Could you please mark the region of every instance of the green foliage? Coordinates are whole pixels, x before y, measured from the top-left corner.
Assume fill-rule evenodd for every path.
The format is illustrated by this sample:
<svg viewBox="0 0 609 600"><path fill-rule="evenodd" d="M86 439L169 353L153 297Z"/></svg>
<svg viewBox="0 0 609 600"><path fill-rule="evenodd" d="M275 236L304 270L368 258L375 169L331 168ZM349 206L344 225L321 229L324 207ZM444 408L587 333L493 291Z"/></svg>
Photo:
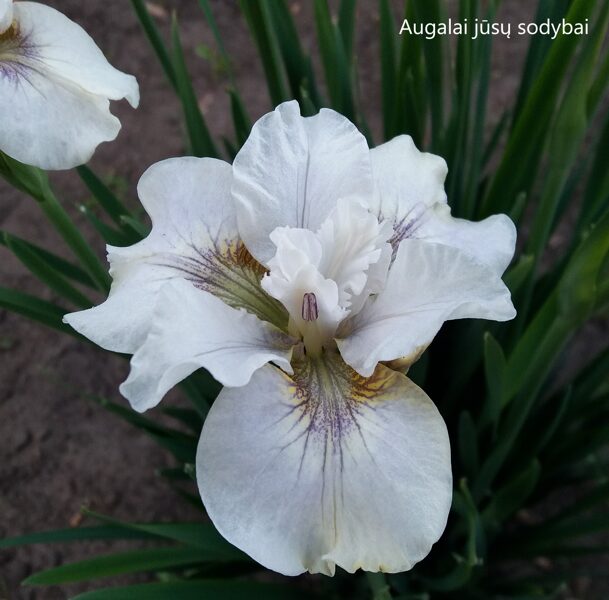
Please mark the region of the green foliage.
<svg viewBox="0 0 609 600"><path fill-rule="evenodd" d="M569 344L592 319L609 314L609 116L602 114L608 98L609 60L606 50L609 3L584 0L539 0L536 20L590 21L589 36L531 37L516 98L492 127L487 121L493 36L459 38L454 46L442 35L432 40L397 33L403 17L419 22L444 21L446 4L440 0L408 0L402 14L395 14L393 2L378 0L378 24L383 124L382 141L405 132L421 147L446 157L450 168L446 187L455 216L478 218L506 211L518 224L522 251L505 275L519 314L515 321L498 325L465 322L448 325L410 373L430 393L446 420L453 440L455 488L453 511L445 534L426 560L409 573L338 578L314 587L321 597L425 599L432 598L548 598L578 571L567 568L545 577L504 566L540 556L570 558L608 551L594 535L609 530L608 429L598 425L609 411L609 349L601 347L588 363L569 353ZM0 542L0 548L29 543L65 543L91 539L145 540L155 546L92 558L34 574L25 583L52 584L141 571L157 574L158 582L82 593L78 599L151 598L297 598L300 583L265 583L236 579L257 567L220 537L210 524L132 524L92 514L103 525L28 535ZM306 115L328 105L351 118L374 143L360 100L356 52L357 2L314 0L312 7L317 44L315 58L306 50L287 0L242 0L239 5L264 69L271 106L295 97ZM11 184L34 198L74 255L74 263L6 232L0 232L0 243L70 307L87 307L90 290L108 291L109 281L105 268L53 194L46 175L0 154L0 173ZM193 408L164 410L175 426L160 425L155 416L144 417L108 400L98 400L102 406L147 434L173 455L176 466L159 472L184 499L199 504L192 478L198 431L220 387L202 370L182 384ZM137 18L182 106L190 153L200 156L221 156L201 112L188 70L189 53L182 45L176 17L169 32L160 31L142 0L132 0ZM149 229L93 170L83 166L77 170L94 201L80 209L106 243L131 244L145 236ZM209 1L198 0L217 47L205 51L223 64L235 134L223 144L230 159L246 139L252 124L232 73L233 58L228 55ZM2 287L0 306L68 334L76 335L60 321L68 307ZM494 18L500 1L459 0L458 19ZM572 501L557 512L551 500L568 487ZM547 252L548 239L563 236L559 249ZM534 524L520 517L525 511L535 514Z"/></svg>

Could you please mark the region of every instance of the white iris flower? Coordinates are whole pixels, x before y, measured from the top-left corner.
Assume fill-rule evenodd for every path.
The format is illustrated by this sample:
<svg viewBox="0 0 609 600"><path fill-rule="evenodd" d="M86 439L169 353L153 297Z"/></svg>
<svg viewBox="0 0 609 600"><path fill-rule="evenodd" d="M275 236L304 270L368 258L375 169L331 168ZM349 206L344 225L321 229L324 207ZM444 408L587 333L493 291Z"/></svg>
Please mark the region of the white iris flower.
<svg viewBox="0 0 609 600"><path fill-rule="evenodd" d="M14 2L10 0L0 0L0 135L0 150L18 161L45 169L68 169L88 161L99 143L116 139L121 126L119 120L110 113L109 100L127 99L134 108L139 105L139 91L137 82L133 76L122 73L111 66L89 35L78 25L53 8L34 2Z"/></svg>
<svg viewBox="0 0 609 600"><path fill-rule="evenodd" d="M232 543L269 568L291 576L307 571L332 575L336 569L395 572L406 570L425 557L443 532L450 507L452 486L449 441L444 421L427 395L392 365L403 369L421 354L446 320L470 317L504 321L515 316L509 292L500 279L514 252L515 228L503 214L477 223L451 218L443 187L447 169L442 158L419 152L409 137L403 135L371 151L353 123L326 108L314 117L302 118L296 102L287 102L259 120L232 165L214 159L178 158L155 164L141 177L139 195L154 224L147 239L129 248L108 248L114 286L102 305L66 316L68 324L106 349L133 354L130 375L120 389L138 412L155 406L172 386L202 366L224 385L205 422L197 454L197 478L202 499L217 529Z"/></svg>

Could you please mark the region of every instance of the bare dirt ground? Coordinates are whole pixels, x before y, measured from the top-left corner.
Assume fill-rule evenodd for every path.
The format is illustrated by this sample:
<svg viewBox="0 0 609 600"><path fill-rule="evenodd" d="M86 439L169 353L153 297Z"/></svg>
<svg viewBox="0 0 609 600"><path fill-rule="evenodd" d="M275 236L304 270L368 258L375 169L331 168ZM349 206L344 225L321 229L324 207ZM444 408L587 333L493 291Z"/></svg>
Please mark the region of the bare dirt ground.
<svg viewBox="0 0 609 600"><path fill-rule="evenodd" d="M155 471L171 461L153 442L85 398L89 393L121 402L117 385L127 376L127 362L7 312L0 312L0 537L73 525L82 505L116 517L142 521L198 518L198 514L170 491ZM116 143L101 145L91 165L99 174L125 182L134 207L136 180L152 162L185 153L180 107L152 53L126 0L87 1L73 0L47 0L51 4L85 27L115 66L138 77L142 94L141 108L133 112L125 103L114 104L113 111L122 119L123 129ZM175 8L182 24L183 40L192 70L196 89L213 135L231 135L230 110L224 89L226 82L209 63L195 56L196 46L214 44L196 0L155 1L158 23L167 31L170 10ZM0 553L0 599L64 599L80 587L39 591L21 588L18 583L32 572L91 554L104 546L98 543L62 547L36 546ZM236 0L211 2L230 55L234 57L237 82L254 119L271 108L257 53L239 13ZM380 128L378 41L378 20L375 0L361 0L359 9L358 59L361 69L360 93L374 132ZM69 258L69 254L47 225L34 202L0 182L0 229L22 236ZM491 101L494 118L513 97L526 41L522 39L502 44L495 61ZM101 256L104 245L73 208L88 195L75 173L59 173L52 177L59 198L76 218ZM0 248L0 284L53 299L4 249ZM308 48L315 45L310 2L291 2ZM520 20L527 18L529 9L515 0L507 1L505 18Z"/></svg>

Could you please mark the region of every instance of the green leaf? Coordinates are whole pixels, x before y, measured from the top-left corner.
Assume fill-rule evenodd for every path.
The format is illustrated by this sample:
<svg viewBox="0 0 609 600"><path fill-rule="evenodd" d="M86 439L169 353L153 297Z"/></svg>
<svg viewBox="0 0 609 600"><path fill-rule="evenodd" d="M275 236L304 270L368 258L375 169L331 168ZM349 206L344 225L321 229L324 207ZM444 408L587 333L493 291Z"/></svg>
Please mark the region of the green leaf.
<svg viewBox="0 0 609 600"><path fill-rule="evenodd" d="M418 147L422 149L425 130L428 99L426 92L427 86L424 70L423 45L425 41L418 36L402 34L397 88L399 109L397 113L398 122L396 128L397 132L410 134ZM405 17L410 21L416 20L413 2L407 2Z"/></svg>
<svg viewBox="0 0 609 600"><path fill-rule="evenodd" d="M171 597L181 600L312 600L317 596L309 591L303 591L293 585L285 585L245 581L199 580L201 581L189 581L154 583L142 584L117 588L111 588L87 592L76 596L71 600L166 600Z"/></svg>
<svg viewBox="0 0 609 600"><path fill-rule="evenodd" d="M351 63L353 56L353 44L355 27L356 13L356 0L341 0L339 8L338 25L344 45L347 62Z"/></svg>
<svg viewBox="0 0 609 600"><path fill-rule="evenodd" d="M86 165L77 167L77 171L83 181L91 193L108 215L116 224L121 225L121 219L123 216L130 215L130 213L117 197L103 181Z"/></svg>
<svg viewBox="0 0 609 600"><path fill-rule="evenodd" d="M476 427L471 415L468 411L462 411L459 420L459 435L458 439L459 449L459 455L465 471L468 476L473 476L477 471L479 466L479 462Z"/></svg>
<svg viewBox="0 0 609 600"><path fill-rule="evenodd" d="M38 260L44 263L49 267L65 277L83 285L94 288L95 284L87 273L79 267L57 255L48 251L43 248L7 232L0 230L0 244L8 247L9 240L16 241L31 253L37 256Z"/></svg>
<svg viewBox="0 0 609 600"><path fill-rule="evenodd" d="M180 37L179 25L175 14L172 20L172 54L178 94L181 101L192 154L199 157L219 157L219 154L209 132L208 128L200 108L185 61L184 53Z"/></svg>
<svg viewBox="0 0 609 600"><path fill-rule="evenodd" d="M262 2L253 2L246 0L239 0L239 5L258 48L264 71L271 101L274 106L278 105L288 99L284 83L284 74L281 67L279 48L272 26L266 3Z"/></svg>
<svg viewBox="0 0 609 600"><path fill-rule="evenodd" d="M300 41L299 36L289 9L284 0L266 0L265 5L268 14L271 20L287 76L292 96L302 102L303 93L308 97L317 109L321 106L321 101L316 87L314 74L310 58L304 54Z"/></svg>
<svg viewBox="0 0 609 600"><path fill-rule="evenodd" d="M84 268L95 282L98 288L107 294L110 286L110 278L108 272L68 215L50 190L48 190L44 198L38 199L39 205L49 220L79 260Z"/></svg>
<svg viewBox="0 0 609 600"><path fill-rule="evenodd" d="M34 574L23 581L23 585L52 585L70 583L145 571L155 571L169 569L182 568L215 559L209 553L192 547L169 547L137 550L106 555L66 564Z"/></svg>
<svg viewBox="0 0 609 600"><path fill-rule="evenodd" d="M522 107L530 92L530 89L542 66L549 50L552 44L551 36L536 35L530 37L528 49L523 74L521 78L514 114L516 120L521 111ZM553 23L559 22L565 15L569 4L569 0L539 0L534 23L541 24L549 19Z"/></svg>
<svg viewBox="0 0 609 600"><path fill-rule="evenodd" d="M174 89L178 91L177 76L170 55L164 42L154 22L147 9L144 0L131 0L132 5L137 16L151 45L154 50L166 76Z"/></svg>
<svg viewBox="0 0 609 600"><path fill-rule="evenodd" d="M239 146L243 145L249 135L252 125L244 105L238 93L233 89L229 89L228 92L230 99L231 107L231 111L236 138Z"/></svg>
<svg viewBox="0 0 609 600"><path fill-rule="evenodd" d="M395 34L396 28L390 5L388 0L380 0L380 51L382 108L385 140L395 136L397 123L397 91Z"/></svg>
<svg viewBox="0 0 609 600"><path fill-rule="evenodd" d="M479 216L486 216L495 212L505 212L509 207L509 201L526 188L528 180L533 177L540 160L544 140L551 130L549 126L569 65L581 42L580 36L570 35L559 35L553 43L522 108L507 142L503 158L493 178L482 205ZM569 23L584 22L594 9L594 4L586 0L573 0L566 19Z"/></svg>
<svg viewBox="0 0 609 600"><path fill-rule="evenodd" d="M96 540L135 539L143 539L154 538L155 536L146 532L113 525L103 525L105 526L77 527L39 532L8 538L0 539L0 548L7 548L38 544L64 543L73 542Z"/></svg>
<svg viewBox="0 0 609 600"><path fill-rule="evenodd" d="M550 415L542 420L541 426L542 434L538 436L536 441L528 450L529 456L537 456L548 444L556 433L567 413L567 410L571 402L572 394L572 388L569 386L561 396L557 407L552 403Z"/></svg>
<svg viewBox="0 0 609 600"><path fill-rule="evenodd" d="M119 416L124 420L134 426L144 431L160 445L171 452L178 461L185 462L193 462L196 454L196 450L198 439L192 436L168 427L163 426L150 419L127 408L100 397L89 397L95 401L107 410Z"/></svg>
<svg viewBox="0 0 609 600"><path fill-rule="evenodd" d="M150 232L150 227L137 219L133 217L124 215L121 218L121 222L123 223L136 233L139 239L142 239L148 236Z"/></svg>
<svg viewBox="0 0 609 600"><path fill-rule="evenodd" d="M39 253L34 250L28 245L23 243L17 238L4 234L2 237L4 243L31 273L37 277L51 289L75 305L80 308L89 308L93 303L83 294L79 290L72 286L62 274L58 272L43 259Z"/></svg>
<svg viewBox="0 0 609 600"><path fill-rule="evenodd" d="M84 214L88 221L102 238L106 244L122 247L129 246L134 242L132 234L127 234L108 225L102 221L86 206L82 204L77 207L81 213Z"/></svg>
<svg viewBox="0 0 609 600"><path fill-rule="evenodd" d="M109 525L121 527L141 534L150 535L197 548L213 556L214 560L233 561L252 561L248 556L233 546L220 535L211 523L196 522L192 523L134 523L121 521L86 509L85 514Z"/></svg>
<svg viewBox="0 0 609 600"><path fill-rule="evenodd" d="M477 211L477 205L480 198L480 192L481 178L486 158L484 154L484 141L488 98L490 86L493 36L484 36L475 44L471 53L471 63L468 77L471 81L472 87L470 94L475 97L475 103L472 98L472 111L462 105L464 101L469 104L469 100L462 100L460 122L469 123L470 135L464 126L463 138L468 152L465 160L469 167L462 183L463 188L460 215L465 218L471 219ZM487 13L488 20L494 20L496 3L490 3ZM477 1L472 3L473 15L476 11ZM472 113L476 118L471 118Z"/></svg>
<svg viewBox="0 0 609 600"><path fill-rule="evenodd" d="M320 53L326 81L332 107L352 121L357 121L355 113L351 75L352 69L349 63L339 27L333 22L327 0L314 0L314 14Z"/></svg>
<svg viewBox="0 0 609 600"><path fill-rule="evenodd" d="M582 231L600 218L607 207L607 201L609 198L609 169L606 168L609 161L609 113L605 119L599 140L594 150L594 157L590 174L587 183L577 228Z"/></svg>
<svg viewBox="0 0 609 600"><path fill-rule="evenodd" d="M0 307L22 315L32 320L47 326L82 339L72 328L62 322L63 316L70 311L49 302L39 299L27 294L11 289L0 287Z"/></svg>
<svg viewBox="0 0 609 600"><path fill-rule="evenodd" d="M609 4L604 4L602 12L590 38L584 47L576 65L573 76L562 100L550 137L551 150L543 193L532 224L527 245L528 252L538 261L545 247L554 223L562 191L568 179L568 175L577 156L578 150L589 125L587 111L587 92L590 88L598 55L601 50L609 22Z"/></svg>
<svg viewBox="0 0 609 600"><path fill-rule="evenodd" d="M577 323L582 323L590 316L596 305L597 283L601 270L609 253L609 211L605 216L588 234L573 254L558 287L558 306L561 317Z"/></svg>
<svg viewBox="0 0 609 600"><path fill-rule="evenodd" d="M498 529L502 522L523 506L535 488L539 480L541 469L539 462L537 460L533 460L530 465L495 493L490 503L484 510L482 514L482 522L494 524Z"/></svg>
<svg viewBox="0 0 609 600"><path fill-rule="evenodd" d="M431 114L432 136L432 150L440 150L444 126L444 109L443 105L445 94L445 73L444 58L446 54L444 36L436 36L431 40L426 40L422 47L425 60L427 91ZM413 7L416 20L422 23L437 23L445 21L440 0L412 0Z"/></svg>
<svg viewBox="0 0 609 600"><path fill-rule="evenodd" d="M12 158L0 151L0 174L14 187L34 198L41 199L50 191L50 186L46 172L35 167L21 163Z"/></svg>
<svg viewBox="0 0 609 600"><path fill-rule="evenodd" d="M491 423L494 432L504 403L506 383L505 379L507 366L505 356L502 348L492 335L488 331L484 335L484 364L486 384L488 394L480 421L481 428Z"/></svg>
<svg viewBox="0 0 609 600"><path fill-rule="evenodd" d="M130 225L130 221L133 217L130 212L106 184L86 165L82 165L76 169L81 178L95 199L106 213L121 229L126 238L130 244L135 243L141 239L140 231L134 228Z"/></svg>
<svg viewBox="0 0 609 600"><path fill-rule="evenodd" d="M609 348L597 354L594 358L577 376L574 382L574 406L578 406L594 397L599 387L609 380Z"/></svg>
<svg viewBox="0 0 609 600"><path fill-rule="evenodd" d="M199 0L199 4L203 11L207 22L211 30L221 55L225 64L230 65L231 61L224 45L223 40L216 22L208 0ZM231 80L232 78L232 68L231 70Z"/></svg>
<svg viewBox="0 0 609 600"><path fill-rule="evenodd" d="M203 423L199 414L197 411L191 409L169 406L161 409L163 413L183 424L196 434L200 434Z"/></svg>
<svg viewBox="0 0 609 600"><path fill-rule="evenodd" d="M475 567L481 564L484 551L484 542L479 513L470 493L465 479L460 479L459 488L455 490L453 497L453 510L464 519L466 530L466 540L465 557L453 553L453 566L449 572L444 575L424 579L426 586L429 590L435 590L443 592L453 591L462 588L470 581Z"/></svg>
<svg viewBox="0 0 609 600"><path fill-rule="evenodd" d="M534 257L529 254L522 254L517 261L508 271L504 277L505 283L513 295L518 292L529 277L534 266Z"/></svg>
<svg viewBox="0 0 609 600"><path fill-rule="evenodd" d="M205 417L211 405L220 392L222 387L211 375L210 373L203 369L199 369L180 384L195 408L201 417Z"/></svg>

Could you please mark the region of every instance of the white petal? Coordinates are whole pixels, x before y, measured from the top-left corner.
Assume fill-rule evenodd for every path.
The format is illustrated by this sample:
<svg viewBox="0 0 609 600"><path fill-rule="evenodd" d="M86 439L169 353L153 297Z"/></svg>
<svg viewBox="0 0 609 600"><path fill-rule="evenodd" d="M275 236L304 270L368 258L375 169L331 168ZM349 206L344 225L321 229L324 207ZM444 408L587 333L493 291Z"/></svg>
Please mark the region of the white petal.
<svg viewBox="0 0 609 600"><path fill-rule="evenodd" d="M209 158L175 158L155 164L144 173L138 185L139 196L153 223L152 231L146 239L128 248L108 247L113 283L109 297L104 303L94 308L65 316L65 320L81 333L105 349L132 354L144 341L149 331L158 292L163 283L175 278L187 279L196 286L217 296L232 307L244 306L253 313L271 320L274 314L282 315L283 307L261 291L259 283L264 271L250 256L239 239L230 191L231 167L227 163Z"/></svg>
<svg viewBox="0 0 609 600"><path fill-rule="evenodd" d="M241 309L233 309L211 294L196 288L186 280L176 279L166 284L161 288L152 321L152 327L145 341L132 358L130 375L120 388L121 392L130 402L133 408L141 412L155 406L170 389L200 367L206 368L224 386L242 386L248 383L255 370L272 360L290 373L291 349L295 341L277 329Z"/></svg>
<svg viewBox="0 0 609 600"><path fill-rule="evenodd" d="M375 188L375 192L368 203L371 211L393 221L399 222L405 217L418 205L429 207L439 202L446 203L444 184L448 169L444 158L428 153L420 152L416 147L411 137L406 135L401 135L370 150Z"/></svg>
<svg viewBox="0 0 609 600"><path fill-rule="evenodd" d="M463 253L447 246L415 240L404 240L399 247L396 258L390 270L384 290L345 325L350 328L337 342L344 360L363 376L371 375L379 361L418 355L431 341L445 321L462 318L477 318L505 321L516 316L509 290L492 270Z"/></svg>
<svg viewBox="0 0 609 600"><path fill-rule="evenodd" d="M10 28L13 22L13 0L0 0L0 35Z"/></svg>
<svg viewBox="0 0 609 600"><path fill-rule="evenodd" d="M15 27L0 42L0 112L7 117L0 121L0 149L18 160L47 169L66 169L88 161L99 143L115 139L120 129L120 121L109 112L109 100L127 98L134 107L139 103L139 91L136 79L113 68L91 38L75 23L53 8L34 2L17 2L14 6Z"/></svg>
<svg viewBox="0 0 609 600"><path fill-rule="evenodd" d="M48 6L35 2L16 2L15 7L16 15L22 34L28 38L29 44L35 47L35 58L43 64L54 75L69 81L89 92L113 100L126 99L135 109L139 103L139 89L135 78L112 67L92 38L77 24L58 11Z"/></svg>
<svg viewBox="0 0 609 600"><path fill-rule="evenodd" d="M463 251L489 266L500 276L508 266L514 253L517 229L506 215L495 215L477 223L452 217L446 202L444 183L447 172L446 162L440 157L419 151L410 137L403 135L371 150L371 155L375 185L375 192L369 205L372 212L392 222L395 232L391 241L395 249L403 239L414 238L445 244Z"/></svg>
<svg viewBox="0 0 609 600"><path fill-rule="evenodd" d="M233 191L237 204L239 230L245 243L254 256L264 264L275 254L275 248L268 237L276 227L287 226L316 230L331 211L339 198L353 196L364 198L372 194L373 187L368 146L365 139L353 124L344 117L329 109L322 109L319 114L308 118L301 117L297 102L292 101L280 105L276 110L262 117L254 126L248 139L234 161L234 179Z"/></svg>
<svg viewBox="0 0 609 600"><path fill-rule="evenodd" d="M197 454L197 477L200 493L210 518L224 537L268 568L291 576L307 571L333 575L336 565L352 573L359 568L371 571L397 572L406 570L425 557L444 530L451 502L452 489L449 440L443 420L427 395L404 376L380 365L373 378L363 379L334 357L329 363L296 364L293 378L270 365L258 370L244 389L224 389L213 405L204 425Z"/></svg>
<svg viewBox="0 0 609 600"><path fill-rule="evenodd" d="M515 225L507 215L501 214L491 216L481 221L477 222L452 217L448 206L444 204L437 204L428 210L420 225L412 235L413 238L444 244L458 249L486 264L500 277L509 265L515 252L516 238L517 234Z"/></svg>

